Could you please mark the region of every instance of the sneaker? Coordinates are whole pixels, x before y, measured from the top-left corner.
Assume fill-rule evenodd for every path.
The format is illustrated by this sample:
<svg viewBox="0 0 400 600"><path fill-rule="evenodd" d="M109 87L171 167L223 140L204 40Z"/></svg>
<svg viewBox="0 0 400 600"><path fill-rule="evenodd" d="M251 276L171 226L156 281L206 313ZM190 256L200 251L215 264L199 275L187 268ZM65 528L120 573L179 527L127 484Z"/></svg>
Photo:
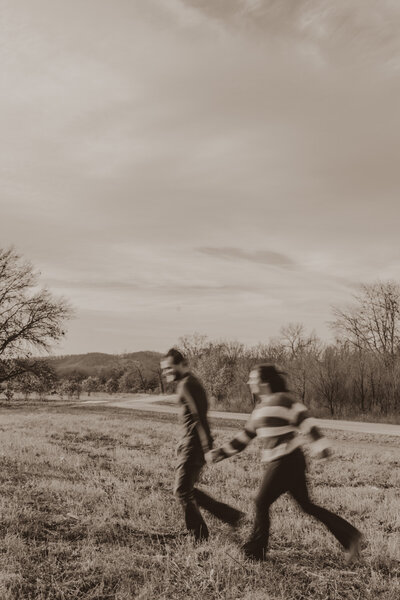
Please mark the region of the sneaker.
<svg viewBox="0 0 400 600"><path fill-rule="evenodd" d="M359 556L361 549L362 534L358 532L354 537L350 543L349 547L346 551L345 558L346 564L349 564Z"/></svg>

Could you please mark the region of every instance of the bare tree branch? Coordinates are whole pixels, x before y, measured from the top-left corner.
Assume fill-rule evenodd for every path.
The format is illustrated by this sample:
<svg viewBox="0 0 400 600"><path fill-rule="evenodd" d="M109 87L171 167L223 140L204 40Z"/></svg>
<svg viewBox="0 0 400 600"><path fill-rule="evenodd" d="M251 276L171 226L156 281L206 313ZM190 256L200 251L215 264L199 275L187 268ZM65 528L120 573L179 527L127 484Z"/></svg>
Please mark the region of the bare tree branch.
<svg viewBox="0 0 400 600"><path fill-rule="evenodd" d="M63 322L72 316L71 308L64 299L56 299L45 289L37 290L38 274L34 272L32 265L24 260L12 249L0 249L0 382L20 375L24 372L34 368L35 362L31 357L33 351L48 351L53 343L61 339L64 334Z"/></svg>

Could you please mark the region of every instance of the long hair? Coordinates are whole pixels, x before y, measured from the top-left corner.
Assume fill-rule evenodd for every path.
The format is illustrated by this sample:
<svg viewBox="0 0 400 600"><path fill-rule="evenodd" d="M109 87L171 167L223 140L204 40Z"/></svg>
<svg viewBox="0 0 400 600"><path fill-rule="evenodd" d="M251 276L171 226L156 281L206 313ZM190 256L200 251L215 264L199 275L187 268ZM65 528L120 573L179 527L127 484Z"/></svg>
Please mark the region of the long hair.
<svg viewBox="0 0 400 600"><path fill-rule="evenodd" d="M184 365L188 364L186 359L180 351L175 348L171 348L164 356L164 358L168 358L171 357L172 359L172 363L175 365L184 364Z"/></svg>
<svg viewBox="0 0 400 600"><path fill-rule="evenodd" d="M258 371L260 377L261 383L268 383L271 389L271 393L287 392L288 390L285 378L284 377L285 373L281 371L278 371L274 364L263 363L255 366L254 369Z"/></svg>

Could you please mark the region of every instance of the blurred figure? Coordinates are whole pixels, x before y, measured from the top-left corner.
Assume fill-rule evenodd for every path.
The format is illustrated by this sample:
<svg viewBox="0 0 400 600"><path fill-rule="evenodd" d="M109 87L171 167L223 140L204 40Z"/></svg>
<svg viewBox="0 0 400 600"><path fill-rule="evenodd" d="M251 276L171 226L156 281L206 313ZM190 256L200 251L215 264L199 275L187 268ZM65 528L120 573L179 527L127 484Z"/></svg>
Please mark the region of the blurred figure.
<svg viewBox="0 0 400 600"><path fill-rule="evenodd" d="M347 553L348 562L358 554L361 538L360 532L347 521L326 509L318 506L310 500L307 487L305 458L301 448L301 433L307 435L311 443L314 454L321 458L327 458L330 454L327 440L322 436L304 405L296 401L287 389L283 374L276 369L274 365L263 364L254 368L250 373L248 384L253 394L259 401L244 429L229 443L210 452L206 457L208 462L217 462L241 452L254 437L258 436L263 443L262 461L266 466L265 473L256 500L256 514L252 534L242 548L247 557L254 560L264 560L267 552L270 525L269 508L283 493L289 492L305 512L315 517L325 525L343 546Z"/></svg>
<svg viewBox="0 0 400 600"><path fill-rule="evenodd" d="M201 470L205 463L205 454L211 450L213 442L207 417L208 403L206 393L201 383L190 371L184 356L178 350L171 348L161 361L161 368L167 381L178 381L177 393L179 402L182 408L181 416L182 430L181 438L177 448L177 461L174 493L183 507L186 527L194 536L197 541L208 539L209 533L205 522L199 510L199 506L207 510L223 521L235 527L243 515L241 511L216 500L200 490L194 487L199 477Z"/></svg>

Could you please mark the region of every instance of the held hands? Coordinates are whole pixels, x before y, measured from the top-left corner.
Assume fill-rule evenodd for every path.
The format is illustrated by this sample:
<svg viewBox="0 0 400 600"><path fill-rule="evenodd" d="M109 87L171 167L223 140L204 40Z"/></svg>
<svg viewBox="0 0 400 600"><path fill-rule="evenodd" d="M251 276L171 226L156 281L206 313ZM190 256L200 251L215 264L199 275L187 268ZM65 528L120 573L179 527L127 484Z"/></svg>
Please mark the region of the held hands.
<svg viewBox="0 0 400 600"><path fill-rule="evenodd" d="M208 464L212 464L220 461L224 458L218 447L217 449L213 449L206 453L205 455L205 459Z"/></svg>

